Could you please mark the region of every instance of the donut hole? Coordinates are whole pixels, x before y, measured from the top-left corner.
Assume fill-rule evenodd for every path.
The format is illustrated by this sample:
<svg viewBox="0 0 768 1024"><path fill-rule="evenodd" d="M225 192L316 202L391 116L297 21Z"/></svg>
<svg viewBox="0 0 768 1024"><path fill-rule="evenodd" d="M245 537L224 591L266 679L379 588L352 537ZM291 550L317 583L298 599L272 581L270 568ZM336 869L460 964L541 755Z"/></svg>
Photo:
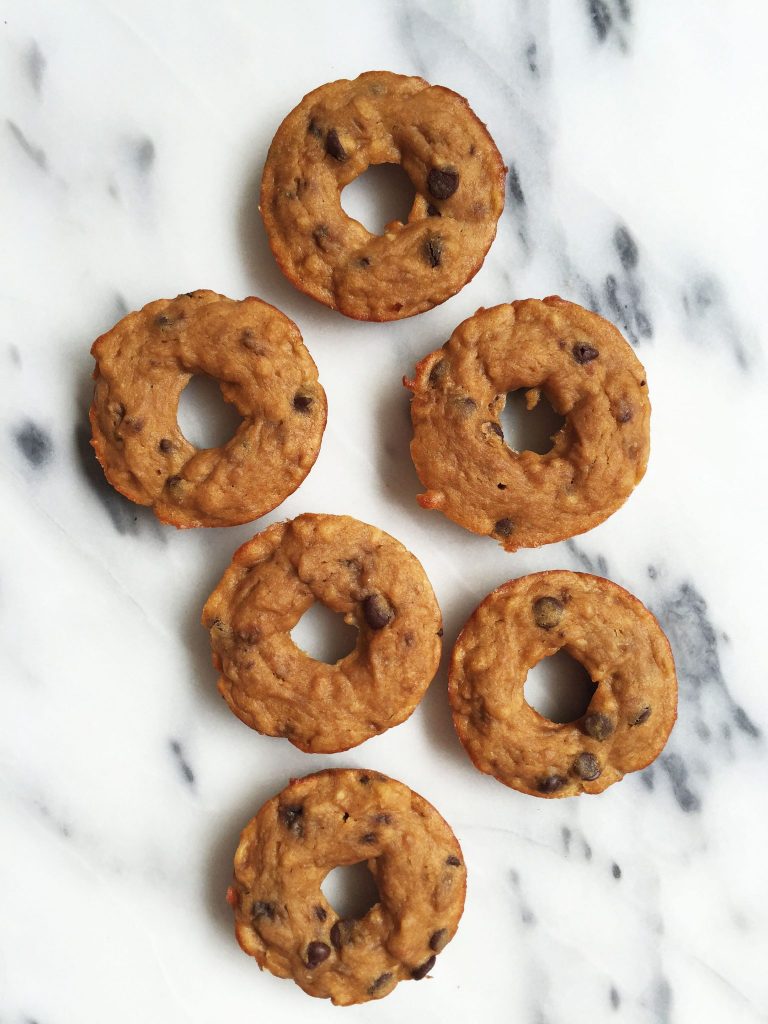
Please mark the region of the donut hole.
<svg viewBox="0 0 768 1024"><path fill-rule="evenodd" d="M379 902L380 898L376 883L367 866L366 861L349 865L343 865L332 869L322 882L321 887L323 894L339 917L346 919L361 919Z"/></svg>
<svg viewBox="0 0 768 1024"><path fill-rule="evenodd" d="M597 687L581 664L562 650L549 657L543 659L529 670L524 686L524 695L528 705L545 718L559 724L570 723L584 716Z"/></svg>
<svg viewBox="0 0 768 1024"><path fill-rule="evenodd" d="M415 188L399 164L383 164L370 167L342 190L340 199L342 207L346 214L358 221L372 234L383 235L387 224L395 220L406 223L415 198Z"/></svg>
<svg viewBox="0 0 768 1024"><path fill-rule="evenodd" d="M198 449L220 448L232 438L242 419L233 405L225 401L217 381L203 373L193 376L182 392L179 401L177 416L179 427L185 438Z"/></svg>
<svg viewBox="0 0 768 1024"><path fill-rule="evenodd" d="M543 391L536 405L530 411L526 404L526 389L511 391L507 396L499 417L505 443L516 452L528 451L538 454L545 454L553 448L553 437L564 425L565 419L554 410Z"/></svg>
<svg viewBox="0 0 768 1024"><path fill-rule="evenodd" d="M337 614L320 602L316 602L304 614L291 632L292 641L311 658L332 665L343 659L355 648L359 634L355 627L347 624L341 615Z"/></svg>

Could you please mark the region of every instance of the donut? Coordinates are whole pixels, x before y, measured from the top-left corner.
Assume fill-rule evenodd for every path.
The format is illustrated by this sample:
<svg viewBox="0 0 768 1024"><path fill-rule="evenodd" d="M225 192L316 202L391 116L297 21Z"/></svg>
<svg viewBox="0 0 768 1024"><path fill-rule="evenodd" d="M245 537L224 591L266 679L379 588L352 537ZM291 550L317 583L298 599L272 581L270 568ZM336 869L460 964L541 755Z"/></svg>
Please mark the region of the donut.
<svg viewBox="0 0 768 1024"><path fill-rule="evenodd" d="M449 672L449 695L456 732L476 767L517 791L541 797L561 797L600 793L628 773L647 767L663 749L676 719L677 683L670 645L653 615L636 598L613 582L593 575L556 570L528 575L502 585L485 598L466 623L454 646ZM524 684L530 667L563 649L583 666L597 687L583 717L561 725L541 716L525 701Z"/></svg>
<svg viewBox="0 0 768 1024"><path fill-rule="evenodd" d="M271 526L238 549L226 572L203 608L202 621L210 634L214 665L220 673L218 688L232 711L246 724L265 735L284 737L303 751L328 753L345 750L404 721L412 713L436 673L441 655L442 617L431 586L419 561L389 534L347 516L306 514ZM355 650L333 665L313 659L295 644L289 633L313 603L318 600L359 630Z"/></svg>
<svg viewBox="0 0 768 1024"><path fill-rule="evenodd" d="M649 452L650 407L645 371L627 342L611 323L578 305L553 296L540 301L531 299L480 310L458 326L446 344L418 362L414 380L403 380L412 394L411 411L413 430L411 454L425 493L417 498L423 508L440 510L450 519L474 533L491 536L508 551L559 541L592 529L620 507L644 475ZM553 448L545 454L514 450L506 444L499 419L508 392L525 388L528 408L534 408L543 394L566 423L553 437Z"/></svg>
<svg viewBox="0 0 768 1024"><path fill-rule="evenodd" d="M301 484L317 458L326 421L326 400L314 363L295 324L274 307L254 297L236 301L205 289L168 299L159 299L126 316L93 343L95 389L90 414L93 448L110 484L130 500L152 508L159 520L180 528L228 526L253 521L276 507ZM233 404L243 419L233 437L223 446L199 450L184 437L177 422L179 396L194 374L205 374L219 382L223 399Z"/></svg>
<svg viewBox="0 0 768 1024"><path fill-rule="evenodd" d="M306 992L344 1006L383 998L402 980L423 978L434 969L436 957L454 936L463 911L467 877L460 846L447 823L427 801L403 784L370 770L334 769L298 779L266 803L243 830L234 860L234 878L226 898L234 910L236 938L242 949L277 977L292 978ZM378 886L379 900L362 919L341 919L322 893L321 882L335 866L366 862Z"/></svg>
<svg viewBox="0 0 768 1024"><path fill-rule="evenodd" d="M504 203L505 166L493 141L464 98L444 87L432 86L421 78L371 70L355 79L332 82L309 93L281 124L271 144L264 169L260 195L260 208L273 255L285 275L301 291L347 316L361 320L388 321L409 317L438 305L459 291L478 271L493 240ZM343 212L340 191L371 165L400 164L417 191L406 224L393 220L379 237Z"/></svg>

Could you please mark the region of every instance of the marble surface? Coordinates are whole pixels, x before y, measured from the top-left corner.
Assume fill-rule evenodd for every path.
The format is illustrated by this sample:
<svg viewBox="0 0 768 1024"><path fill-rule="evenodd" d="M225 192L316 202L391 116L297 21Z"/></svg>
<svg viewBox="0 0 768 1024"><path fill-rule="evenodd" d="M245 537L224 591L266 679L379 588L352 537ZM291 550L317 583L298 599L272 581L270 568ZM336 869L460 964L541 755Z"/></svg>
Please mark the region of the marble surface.
<svg viewBox="0 0 768 1024"><path fill-rule="evenodd" d="M767 401L764 319L767 8L759 2L600 0L297 3L5 0L0 21L1 308L0 353L0 1023L271 1020L596 1022L755 1022L768 1019L768 940L765 598L766 472L760 447ZM197 287L265 297L298 321L329 394L330 415L322 452L306 483L266 523L307 510L352 513L393 533L422 559L444 609L446 651L473 607L495 585L530 571L558 567L596 571L633 590L659 617L673 644L681 685L680 720L660 760L599 797L539 802L474 772L450 729L443 669L411 721L346 754L317 758L245 729L218 698L199 609L235 549L256 527L177 533L111 492L88 448L89 343L129 308ZM403 375L480 305L555 292L592 306L621 326L646 365L654 411L652 453L647 477L620 513L577 541L512 555L417 507ZM417 73L466 95L497 141L510 168L506 208L486 266L459 295L424 316L389 326L350 322L295 292L271 260L257 213L256 188L269 140L282 117L311 87L371 68ZM289 778L330 764L368 766L397 776L434 802L456 829L469 864L469 891L463 924L428 982L402 985L383 1002L340 1011L259 970L235 945L224 895L239 828Z"/></svg>

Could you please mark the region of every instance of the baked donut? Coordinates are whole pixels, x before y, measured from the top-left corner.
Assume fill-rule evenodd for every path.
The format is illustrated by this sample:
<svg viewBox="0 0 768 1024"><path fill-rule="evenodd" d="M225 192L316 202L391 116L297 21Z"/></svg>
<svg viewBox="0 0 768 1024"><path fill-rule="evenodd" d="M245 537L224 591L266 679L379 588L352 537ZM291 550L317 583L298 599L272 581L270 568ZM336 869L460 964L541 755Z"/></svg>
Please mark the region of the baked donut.
<svg viewBox="0 0 768 1024"><path fill-rule="evenodd" d="M90 415L95 453L110 484L131 501L151 507L160 521L182 528L228 526L252 521L272 510L301 484L317 458L326 421L326 398L314 363L295 324L274 307L254 297L236 301L203 289L169 300L159 299L126 316L93 344L95 390ZM220 447L199 450L184 437L177 422L179 396L194 374L206 374L219 382L223 398L234 405L243 420L232 438Z"/></svg>
<svg viewBox="0 0 768 1024"><path fill-rule="evenodd" d="M355 79L332 82L309 93L281 124L269 149L261 184L260 208L273 254L284 274L300 290L345 315L361 320L388 321L408 317L434 307L459 291L479 269L492 242L503 206L506 168L491 137L463 97L443 87L430 85L423 79L374 70ZM394 220L379 237L344 212L339 199L342 189L373 164L401 164L417 192L406 224Z"/></svg>
<svg viewBox="0 0 768 1024"><path fill-rule="evenodd" d="M492 536L508 551L559 541L590 530L616 511L643 477L648 459L650 409L645 371L627 342L610 322L580 306L555 296L540 301L531 299L480 310L457 327L446 344L417 363L415 379L403 381L413 393L411 411L414 433L410 451L418 474L427 491L417 499L424 508L438 510L472 532ZM513 450L505 442L499 419L508 392L525 388L529 410L545 395L565 423L547 454Z"/></svg>
<svg viewBox="0 0 768 1024"><path fill-rule="evenodd" d="M671 648L656 619L636 598L611 581L593 575L557 570L532 574L507 583L492 592L473 613L455 643L449 671L449 698L458 735L476 767L512 788L539 797L557 797L599 793L628 773L647 767L663 749L677 716L677 684ZM543 717L526 703L523 689L528 672L536 663L562 649L582 664L597 687L583 717L561 725Z"/></svg>
<svg viewBox="0 0 768 1024"><path fill-rule="evenodd" d="M401 543L382 531L347 516L304 514L293 520L272 525L236 551L231 564L205 605L201 621L209 629L215 667L221 672L218 688L232 711L251 728L271 736L282 736L304 751L329 753L345 750L404 721L412 713L436 673L440 657L442 629L441 614L431 586L418 560ZM333 666L311 658L295 644L289 633L314 601L320 601L360 631L356 648Z"/></svg>
<svg viewBox="0 0 768 1024"><path fill-rule="evenodd" d="M243 831L234 859L234 880L226 896L235 913L235 934L242 949L278 977L291 978L307 993L346 1006L384 997L403 979L422 980L434 967L436 958L455 934L465 904L466 872L459 844L447 823L428 802L401 783L369 770L328 770L296 780L264 805ZM341 919L320 891L323 878L336 866L365 862L378 885L380 901L360 920Z"/></svg>

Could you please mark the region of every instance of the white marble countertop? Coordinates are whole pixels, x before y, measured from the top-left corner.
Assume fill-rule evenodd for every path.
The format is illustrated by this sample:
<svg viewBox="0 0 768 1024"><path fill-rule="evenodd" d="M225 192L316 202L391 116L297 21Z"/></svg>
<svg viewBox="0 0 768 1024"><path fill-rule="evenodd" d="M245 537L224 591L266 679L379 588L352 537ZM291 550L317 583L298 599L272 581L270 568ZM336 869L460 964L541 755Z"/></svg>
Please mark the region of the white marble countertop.
<svg viewBox="0 0 768 1024"><path fill-rule="evenodd" d="M1 308L0 353L0 1023L9 1024L247 1021L522 1021L531 1024L756 1022L768 1019L768 937L765 598L766 471L760 447L767 401L764 319L766 200L766 6L758 2L595 0L334 3L152 0L5 0L0 21ZM424 563L444 611L446 652L475 603L500 582L540 568L594 569L630 589L657 613L673 644L681 686L680 719L660 760L598 797L545 802L513 792L473 770L451 730L442 671L412 720L346 754L317 758L249 731L217 696L199 609L236 548L256 527L176 533L108 488L87 444L92 341L127 309L198 287L266 298L298 322L329 395L330 415L320 459L303 487L260 525L304 511L349 512L399 537ZM591 305L622 327L647 367L654 414L648 475L620 513L577 541L513 555L417 507L403 375L480 305L553 293ZM390 326L351 322L304 298L283 279L269 254L257 210L256 188L267 147L279 120L311 87L374 67L420 74L464 94L491 130L510 169L506 208L487 264L468 287L431 313ZM235 943L224 895L240 826L289 778L330 764L366 766L397 776L434 802L458 832L470 871L466 917L428 982L403 985L381 1003L340 1010L260 971Z"/></svg>

